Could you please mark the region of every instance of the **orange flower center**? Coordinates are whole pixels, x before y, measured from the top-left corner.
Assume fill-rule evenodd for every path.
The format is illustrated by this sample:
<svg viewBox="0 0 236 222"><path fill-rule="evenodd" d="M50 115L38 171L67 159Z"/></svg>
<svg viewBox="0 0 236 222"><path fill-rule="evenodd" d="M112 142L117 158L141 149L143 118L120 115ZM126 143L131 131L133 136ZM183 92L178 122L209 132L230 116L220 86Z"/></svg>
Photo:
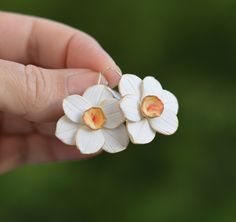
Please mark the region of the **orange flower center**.
<svg viewBox="0 0 236 222"><path fill-rule="evenodd" d="M162 113L164 108L164 104L162 102L158 97L154 96L148 96L144 97L141 103L141 112L143 115L144 116L150 118L159 117Z"/></svg>
<svg viewBox="0 0 236 222"><path fill-rule="evenodd" d="M96 130L102 128L106 120L105 116L101 108L97 107L93 107L84 112L83 116L83 120L86 125L91 129Z"/></svg>

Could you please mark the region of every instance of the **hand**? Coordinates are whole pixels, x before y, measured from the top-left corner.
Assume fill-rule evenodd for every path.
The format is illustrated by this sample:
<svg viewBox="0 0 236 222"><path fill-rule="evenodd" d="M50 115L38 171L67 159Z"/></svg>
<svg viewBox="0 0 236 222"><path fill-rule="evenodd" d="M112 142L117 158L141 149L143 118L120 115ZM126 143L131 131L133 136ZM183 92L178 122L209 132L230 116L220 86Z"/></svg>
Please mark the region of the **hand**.
<svg viewBox="0 0 236 222"><path fill-rule="evenodd" d="M76 160L89 157L89 155L82 155L78 150L63 144L55 138L54 133L56 120L63 114L61 105L63 98L70 94L82 94L86 88L97 83L99 77L98 72L105 70L108 66L119 70L115 63L111 58L92 37L78 30L72 28L49 20L15 14L0 12L0 101L0 172L5 172L18 166L23 164L34 163L39 163L51 161ZM105 85L108 82L111 87L116 86L120 78L117 74L106 72L103 81Z"/></svg>

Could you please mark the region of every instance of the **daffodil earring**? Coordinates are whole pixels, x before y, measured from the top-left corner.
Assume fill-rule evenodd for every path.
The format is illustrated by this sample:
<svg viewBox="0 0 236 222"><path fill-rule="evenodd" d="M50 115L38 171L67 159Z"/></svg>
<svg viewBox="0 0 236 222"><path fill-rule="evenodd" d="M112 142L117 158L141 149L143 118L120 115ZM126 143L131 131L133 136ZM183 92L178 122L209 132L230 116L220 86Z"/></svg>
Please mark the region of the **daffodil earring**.
<svg viewBox="0 0 236 222"><path fill-rule="evenodd" d="M108 152L113 153L119 152L127 148L130 139L132 143L139 144L145 144L150 142L154 139L156 132L167 135L173 134L178 129L178 121L177 117L178 109L178 103L176 97L168 91L163 89L159 81L154 78L149 76L141 80L138 76L131 74L123 74L118 86L119 92L115 91L107 86L100 84L103 73L109 70L118 72L111 68L107 68L99 77L98 84L88 88L82 96L78 95L73 95L66 97L63 101L63 108L65 115L58 120L56 130L56 137L66 144L71 145L76 145L80 152L86 154L96 153L101 149ZM126 120L126 126L124 123Z"/></svg>
<svg viewBox="0 0 236 222"><path fill-rule="evenodd" d="M56 137L66 144L71 145L76 145L80 152L86 154L96 153L101 149L110 153L114 153L119 152L127 148L129 141L129 137L125 125L123 124L125 120L119 106L119 102L116 98L119 94L104 85L100 85L100 77L98 83L98 84L88 88L84 93L83 96L77 95L70 95L63 100L63 108L65 115L58 120L56 130Z"/></svg>
<svg viewBox="0 0 236 222"><path fill-rule="evenodd" d="M120 107L126 119L126 126L132 143L139 144L145 144L150 142L154 139L156 132L166 135L171 135L177 130L178 126L178 120L177 116L178 110L178 102L176 98L172 93L168 91L163 89L159 81L154 78L155 77L148 76L141 80L138 76L131 74L124 74L121 79L119 85L119 91L121 94L122 98L120 102Z"/></svg>

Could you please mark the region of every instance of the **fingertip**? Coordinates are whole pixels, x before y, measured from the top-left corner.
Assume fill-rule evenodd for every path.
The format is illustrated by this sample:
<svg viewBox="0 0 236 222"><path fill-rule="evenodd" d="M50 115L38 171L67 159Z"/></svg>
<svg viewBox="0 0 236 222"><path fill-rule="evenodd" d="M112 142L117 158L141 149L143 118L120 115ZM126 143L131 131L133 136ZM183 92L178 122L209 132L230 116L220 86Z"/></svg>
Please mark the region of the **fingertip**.
<svg viewBox="0 0 236 222"><path fill-rule="evenodd" d="M108 81L110 87L116 87L120 79L121 70L110 55L109 55L95 39L89 35L81 32L77 32L77 34L71 39L69 44L68 44L66 64L67 68L83 68L93 70L104 75Z"/></svg>

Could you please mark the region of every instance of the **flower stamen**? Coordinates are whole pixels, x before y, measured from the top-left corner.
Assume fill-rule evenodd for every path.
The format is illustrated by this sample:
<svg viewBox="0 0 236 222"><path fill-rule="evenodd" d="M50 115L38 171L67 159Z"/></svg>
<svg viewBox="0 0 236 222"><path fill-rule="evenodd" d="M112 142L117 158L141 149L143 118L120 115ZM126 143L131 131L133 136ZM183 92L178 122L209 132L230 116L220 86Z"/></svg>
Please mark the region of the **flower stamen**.
<svg viewBox="0 0 236 222"><path fill-rule="evenodd" d="M141 103L141 112L143 115L144 116L150 118L159 117L163 111L164 107L163 103L162 102L158 97L154 96L148 96L144 97Z"/></svg>
<svg viewBox="0 0 236 222"><path fill-rule="evenodd" d="M93 107L84 112L83 116L83 120L86 125L91 129L96 130L102 128L106 120L105 116L101 108L97 107Z"/></svg>

